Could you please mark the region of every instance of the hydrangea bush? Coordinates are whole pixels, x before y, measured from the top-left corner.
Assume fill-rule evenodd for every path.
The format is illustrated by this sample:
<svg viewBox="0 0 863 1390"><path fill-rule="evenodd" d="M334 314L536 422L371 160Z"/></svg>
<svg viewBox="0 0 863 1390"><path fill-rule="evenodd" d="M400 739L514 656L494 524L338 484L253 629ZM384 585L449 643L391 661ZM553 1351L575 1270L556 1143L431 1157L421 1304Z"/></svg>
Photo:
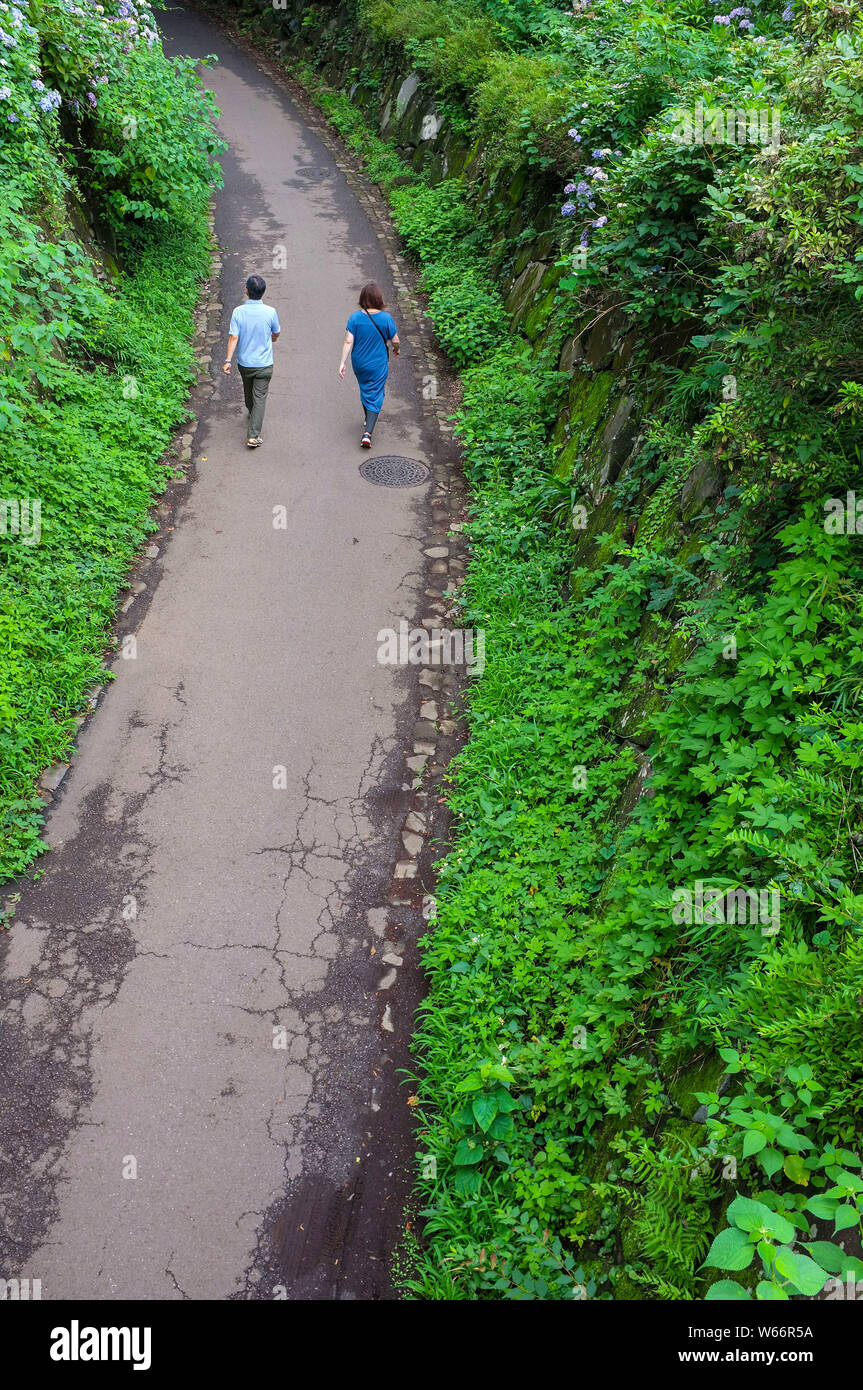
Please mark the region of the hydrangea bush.
<svg viewBox="0 0 863 1390"><path fill-rule="evenodd" d="M195 206L212 179L218 143L210 119L211 99L194 79L192 62L165 59L151 7L135 0L113 0L104 5L88 0L20 0L20 4L0 4L3 85L0 89L0 135L12 158L23 153L30 143L66 137L68 149L83 150L76 166L89 193L101 195L100 211L115 227L126 218L162 220L183 215ZM165 80L168 66L172 71L170 82Z"/></svg>

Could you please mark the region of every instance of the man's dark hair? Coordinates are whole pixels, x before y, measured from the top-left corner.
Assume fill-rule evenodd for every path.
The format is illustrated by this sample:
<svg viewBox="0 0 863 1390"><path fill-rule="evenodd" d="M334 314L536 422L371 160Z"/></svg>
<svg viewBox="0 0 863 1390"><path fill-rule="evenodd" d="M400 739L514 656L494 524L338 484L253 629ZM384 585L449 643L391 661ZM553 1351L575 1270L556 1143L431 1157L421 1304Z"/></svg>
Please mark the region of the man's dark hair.
<svg viewBox="0 0 863 1390"><path fill-rule="evenodd" d="M250 298L256 300L260 300L266 289L266 283L260 275L254 274L246 280L246 289Z"/></svg>
<svg viewBox="0 0 863 1390"><path fill-rule="evenodd" d="M359 300L359 307L363 309L372 308L380 310L385 307L385 303L382 291L379 285L374 282L370 282L363 287L360 293Z"/></svg>

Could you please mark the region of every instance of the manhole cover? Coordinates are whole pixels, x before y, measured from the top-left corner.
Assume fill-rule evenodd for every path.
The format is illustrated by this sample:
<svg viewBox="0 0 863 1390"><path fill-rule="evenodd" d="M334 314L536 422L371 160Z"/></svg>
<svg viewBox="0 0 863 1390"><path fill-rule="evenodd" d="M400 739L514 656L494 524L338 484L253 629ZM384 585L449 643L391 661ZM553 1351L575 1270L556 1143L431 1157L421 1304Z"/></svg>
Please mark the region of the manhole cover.
<svg viewBox="0 0 863 1390"><path fill-rule="evenodd" d="M366 480L377 485L389 487L406 487L415 486L427 481L430 475L427 467L418 461L398 456L380 456L368 460L360 465L359 471Z"/></svg>
<svg viewBox="0 0 863 1390"><path fill-rule="evenodd" d="M324 179L330 176L330 170L324 167L306 166L298 168L295 172L297 176L312 179Z"/></svg>

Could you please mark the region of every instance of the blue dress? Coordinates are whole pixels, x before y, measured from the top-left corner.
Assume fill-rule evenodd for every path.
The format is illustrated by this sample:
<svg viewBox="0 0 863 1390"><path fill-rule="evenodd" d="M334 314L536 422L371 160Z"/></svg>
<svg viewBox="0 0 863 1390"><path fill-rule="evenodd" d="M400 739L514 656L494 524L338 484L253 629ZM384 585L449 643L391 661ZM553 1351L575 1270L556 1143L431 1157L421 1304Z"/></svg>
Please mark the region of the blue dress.
<svg viewBox="0 0 863 1390"><path fill-rule="evenodd" d="M351 364L359 385L361 401L365 409L378 412L382 409L389 366L389 362L383 334L389 340L397 334L397 327L391 315L384 310L370 315L360 309L351 314L345 329L354 336L354 341L351 353Z"/></svg>

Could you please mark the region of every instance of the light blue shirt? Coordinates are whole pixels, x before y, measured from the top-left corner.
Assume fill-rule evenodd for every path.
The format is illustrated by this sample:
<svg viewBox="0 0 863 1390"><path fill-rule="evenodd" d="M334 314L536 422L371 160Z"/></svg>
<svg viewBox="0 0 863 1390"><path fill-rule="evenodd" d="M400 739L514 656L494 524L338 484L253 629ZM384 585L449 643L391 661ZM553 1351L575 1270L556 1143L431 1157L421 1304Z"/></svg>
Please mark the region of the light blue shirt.
<svg viewBox="0 0 863 1390"><path fill-rule="evenodd" d="M251 299L234 308L230 321L229 334L238 337L236 356L238 364L252 368L271 366L273 362L272 334L280 332L279 320L275 309L261 301Z"/></svg>

